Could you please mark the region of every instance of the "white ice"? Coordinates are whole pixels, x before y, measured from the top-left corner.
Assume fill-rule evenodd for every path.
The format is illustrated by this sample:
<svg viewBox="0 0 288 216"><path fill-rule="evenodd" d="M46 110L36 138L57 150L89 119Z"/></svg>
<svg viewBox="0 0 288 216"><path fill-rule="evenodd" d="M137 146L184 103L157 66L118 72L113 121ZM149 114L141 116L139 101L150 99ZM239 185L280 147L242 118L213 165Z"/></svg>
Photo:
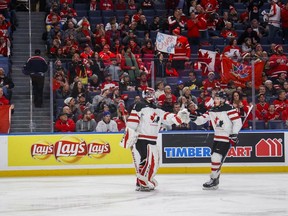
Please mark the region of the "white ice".
<svg viewBox="0 0 288 216"><path fill-rule="evenodd" d="M0 215L11 216L89 216L145 216L167 216L171 215L176 216L236 216L284 216L288 215L288 174L222 174L220 181L220 188L216 191L203 191L201 185L208 179L208 175L190 175L156 175L159 185L155 191L149 192L135 192L135 177L131 175L123 176L91 176L67 177L0 178Z"/></svg>

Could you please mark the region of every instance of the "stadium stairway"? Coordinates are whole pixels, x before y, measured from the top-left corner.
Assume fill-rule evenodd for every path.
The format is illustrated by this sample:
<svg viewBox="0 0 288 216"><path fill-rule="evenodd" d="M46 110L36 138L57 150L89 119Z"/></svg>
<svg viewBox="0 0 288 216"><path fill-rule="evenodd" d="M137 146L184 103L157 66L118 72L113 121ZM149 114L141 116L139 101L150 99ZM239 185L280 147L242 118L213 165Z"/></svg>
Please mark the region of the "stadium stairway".
<svg viewBox="0 0 288 216"><path fill-rule="evenodd" d="M11 128L10 133L29 132L31 131L36 132L49 132L51 131L50 110L50 105L49 80L48 73L46 73L44 91L44 102L42 108L35 108L33 103L32 114L32 125L30 119L30 86L29 88L30 77L23 74L22 69L24 64L30 56L29 39L29 16L28 12L17 12L17 16L19 25L13 35L13 42L12 71L12 78L15 85L11 102L15 105L15 110L11 120ZM45 28L44 23L45 13L41 12L31 12L32 40L31 39L32 46L32 55L34 55L34 49L40 49L43 55L45 54L45 46L42 40L42 34Z"/></svg>

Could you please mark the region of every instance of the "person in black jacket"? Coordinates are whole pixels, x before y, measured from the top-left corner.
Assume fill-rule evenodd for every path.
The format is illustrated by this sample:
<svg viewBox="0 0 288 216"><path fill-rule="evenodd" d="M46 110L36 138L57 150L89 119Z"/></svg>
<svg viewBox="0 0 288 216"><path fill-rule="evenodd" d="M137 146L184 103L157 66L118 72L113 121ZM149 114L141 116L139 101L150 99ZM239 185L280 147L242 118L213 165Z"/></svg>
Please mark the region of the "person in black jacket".
<svg viewBox="0 0 288 216"><path fill-rule="evenodd" d="M42 107L43 101L43 91L45 78L45 74L48 70L48 65L46 61L42 56L41 58L41 52L38 48L34 51L35 55L29 58L24 66L24 71L23 69L24 74L29 75L30 75L32 82L34 101L35 108L36 107Z"/></svg>

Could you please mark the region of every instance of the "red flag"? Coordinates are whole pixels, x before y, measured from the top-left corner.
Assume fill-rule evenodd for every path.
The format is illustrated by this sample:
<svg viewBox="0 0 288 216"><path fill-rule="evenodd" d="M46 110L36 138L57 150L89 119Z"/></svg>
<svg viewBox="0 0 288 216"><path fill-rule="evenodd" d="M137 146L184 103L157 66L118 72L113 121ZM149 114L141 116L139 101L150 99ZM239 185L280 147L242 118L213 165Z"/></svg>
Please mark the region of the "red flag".
<svg viewBox="0 0 288 216"><path fill-rule="evenodd" d="M224 55L222 57L221 64L222 70L221 77L221 81L223 84L227 84L230 80L233 80L236 86L245 87L245 83L248 81L252 81L252 67L251 65L247 65L243 63L236 62L232 60ZM262 83L262 74L264 67L264 63L263 61L259 61L254 64L255 78L255 88L258 89L258 88Z"/></svg>
<svg viewBox="0 0 288 216"><path fill-rule="evenodd" d="M11 112L10 105L0 105L0 133L9 133L10 129L10 119L11 121L10 115L11 117Z"/></svg>
<svg viewBox="0 0 288 216"><path fill-rule="evenodd" d="M209 72L212 71L214 72L215 70L215 64L216 56L216 52L208 50L200 49L199 48L198 55L198 61L201 65L202 74L204 75L208 75Z"/></svg>

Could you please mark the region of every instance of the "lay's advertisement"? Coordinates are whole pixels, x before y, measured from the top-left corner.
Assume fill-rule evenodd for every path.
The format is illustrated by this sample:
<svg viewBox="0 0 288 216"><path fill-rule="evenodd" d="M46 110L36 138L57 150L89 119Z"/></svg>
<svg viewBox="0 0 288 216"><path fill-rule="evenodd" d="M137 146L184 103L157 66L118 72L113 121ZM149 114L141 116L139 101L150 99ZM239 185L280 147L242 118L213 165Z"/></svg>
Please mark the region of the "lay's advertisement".
<svg viewBox="0 0 288 216"><path fill-rule="evenodd" d="M120 147L119 143L122 137L122 134L65 134L58 135L45 135L23 136L12 136L8 137L8 167L15 166L52 166L75 165L115 165L132 164L132 159L131 152L128 150Z"/></svg>

